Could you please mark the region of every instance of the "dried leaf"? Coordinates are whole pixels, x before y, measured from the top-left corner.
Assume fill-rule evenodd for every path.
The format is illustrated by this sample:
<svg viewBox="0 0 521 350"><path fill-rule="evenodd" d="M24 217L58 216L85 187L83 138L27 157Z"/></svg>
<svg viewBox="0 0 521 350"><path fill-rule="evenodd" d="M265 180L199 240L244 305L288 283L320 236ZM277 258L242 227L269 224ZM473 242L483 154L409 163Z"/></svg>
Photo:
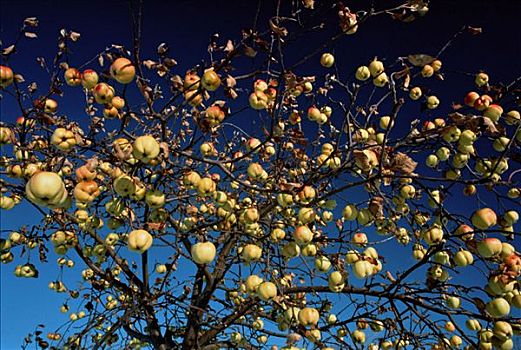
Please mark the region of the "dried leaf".
<svg viewBox="0 0 521 350"><path fill-rule="evenodd" d="M15 51L15 45L11 45L8 47L3 49L2 52L3 55L8 55Z"/></svg>
<svg viewBox="0 0 521 350"><path fill-rule="evenodd" d="M144 62L143 60L143 64L146 68L150 69L153 69L156 65L157 63L155 61L151 60L145 60Z"/></svg>
<svg viewBox="0 0 521 350"><path fill-rule="evenodd" d="M278 35L283 37L288 35L288 32L286 28L284 27L280 27L275 24L274 20L278 18L276 17L269 19L269 24L272 31Z"/></svg>
<svg viewBox="0 0 521 350"><path fill-rule="evenodd" d="M303 6L308 9L314 9L314 0L302 0Z"/></svg>
<svg viewBox="0 0 521 350"><path fill-rule="evenodd" d="M69 38L74 42L76 42L81 36L81 34L73 31L69 34Z"/></svg>
<svg viewBox="0 0 521 350"><path fill-rule="evenodd" d="M243 51L245 55L251 58L253 58L257 55L257 51L251 47L244 45L244 47Z"/></svg>
<svg viewBox="0 0 521 350"><path fill-rule="evenodd" d="M100 66L103 66L104 64L104 58L102 54L100 54L98 58L98 62Z"/></svg>
<svg viewBox="0 0 521 350"><path fill-rule="evenodd" d="M166 54L169 50L169 48L167 44L166 43L162 43L158 46L157 51L157 52L159 55L163 55Z"/></svg>
<svg viewBox="0 0 521 350"><path fill-rule="evenodd" d="M24 77L20 74L16 74L14 75L14 79L17 83L21 83L25 81Z"/></svg>
<svg viewBox="0 0 521 350"><path fill-rule="evenodd" d="M225 47L223 51L228 53L234 50L234 45L232 41L230 40L228 40Z"/></svg>
<svg viewBox="0 0 521 350"><path fill-rule="evenodd" d="M37 18L35 17L29 17L24 20L24 25L27 26L33 27L37 27L39 22Z"/></svg>
<svg viewBox="0 0 521 350"><path fill-rule="evenodd" d="M407 89L408 88L410 84L411 78L409 74L408 73L405 77L403 85L403 87Z"/></svg>
<svg viewBox="0 0 521 350"><path fill-rule="evenodd" d="M483 30L482 29L481 27L470 27L470 25L467 29L467 30L470 34L475 35L481 34Z"/></svg>
<svg viewBox="0 0 521 350"><path fill-rule="evenodd" d="M392 160L392 169L399 172L406 174L409 174L413 173L416 168L418 163L414 161L414 160L404 153L398 152L394 157Z"/></svg>
<svg viewBox="0 0 521 350"><path fill-rule="evenodd" d="M29 32L25 32L24 35L28 38L37 38L37 34L35 33Z"/></svg>
<svg viewBox="0 0 521 350"><path fill-rule="evenodd" d="M417 54L413 55L409 55L408 58L409 62L415 66L420 67L422 67L427 64L430 64L435 59L432 56L424 54Z"/></svg>

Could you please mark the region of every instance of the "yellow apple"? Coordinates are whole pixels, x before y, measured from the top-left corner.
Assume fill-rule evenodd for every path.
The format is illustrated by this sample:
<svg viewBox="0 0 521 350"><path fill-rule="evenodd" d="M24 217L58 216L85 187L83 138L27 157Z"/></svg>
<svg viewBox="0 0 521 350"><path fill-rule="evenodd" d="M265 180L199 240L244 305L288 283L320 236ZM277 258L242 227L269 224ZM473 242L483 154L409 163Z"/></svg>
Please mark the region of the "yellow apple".
<svg viewBox="0 0 521 350"><path fill-rule="evenodd" d="M257 290L257 294L259 298L265 301L271 300L272 299L277 296L277 288L275 284L271 282L263 282L258 286Z"/></svg>
<svg viewBox="0 0 521 350"><path fill-rule="evenodd" d="M67 192L62 179L57 173L43 171L37 173L30 178L25 187L27 198L32 202L38 205L51 206L63 204L67 197Z"/></svg>
<svg viewBox="0 0 521 350"><path fill-rule="evenodd" d="M318 324L319 319L320 315L318 311L314 308L311 308L308 307L301 309L299 313L298 314L298 318L299 324L305 327L308 326L312 325L314 326Z"/></svg>
<svg viewBox="0 0 521 350"><path fill-rule="evenodd" d="M213 68L210 68L205 71L202 77L201 81L202 87L209 91L213 91L217 90L221 83L221 79L220 78Z"/></svg>
<svg viewBox="0 0 521 350"><path fill-rule="evenodd" d="M53 133L51 137L51 144L55 145L59 150L66 151L70 151L77 143L75 134L71 131L64 128L57 128Z"/></svg>
<svg viewBox="0 0 521 350"><path fill-rule="evenodd" d="M471 219L473 225L479 229L485 230L497 224L497 215L492 209L488 208L484 208L476 211L472 214Z"/></svg>
<svg viewBox="0 0 521 350"><path fill-rule="evenodd" d="M215 245L211 242L200 242L195 244L191 248L191 256L194 262L198 264L208 264L213 261L216 255L216 249Z"/></svg>
<svg viewBox="0 0 521 350"><path fill-rule="evenodd" d="M64 78L67 85L72 86L79 86L81 83L81 73L78 69L74 68L69 68L65 71L64 76Z"/></svg>
<svg viewBox="0 0 521 350"><path fill-rule="evenodd" d="M99 78L97 72L91 69L88 69L84 70L81 76L81 83L84 88L88 90L92 89L92 88L98 84Z"/></svg>
<svg viewBox="0 0 521 350"><path fill-rule="evenodd" d="M133 144L133 149L132 153L134 157L144 163L148 163L159 155L160 151L160 147L158 142L150 135L145 135L137 138L136 139Z"/></svg>
<svg viewBox="0 0 521 350"><path fill-rule="evenodd" d="M151 234L145 230L140 229L131 231L128 235L128 246L129 250L138 252L143 253L151 247L153 242L153 238Z"/></svg>
<svg viewBox="0 0 521 350"><path fill-rule="evenodd" d="M357 80L364 81L368 80L371 76L371 74L370 69L366 66L359 66L356 71L355 76Z"/></svg>
<svg viewBox="0 0 521 350"><path fill-rule="evenodd" d="M113 62L110 67L110 73L113 79L117 81L122 84L126 84L131 83L135 76L135 68L132 64L130 60L126 58L120 57Z"/></svg>
<svg viewBox="0 0 521 350"><path fill-rule="evenodd" d="M93 90L93 94L95 99L97 103L102 104L109 104L114 96L114 88L111 86L105 83L99 83L94 86Z"/></svg>
<svg viewBox="0 0 521 350"><path fill-rule="evenodd" d="M0 88L5 88L12 84L14 79L14 75L12 70L11 68L6 66L0 65Z"/></svg>
<svg viewBox="0 0 521 350"><path fill-rule="evenodd" d="M320 63L323 67L328 68L332 67L334 64L335 59L333 55L330 53L325 53L321 55Z"/></svg>

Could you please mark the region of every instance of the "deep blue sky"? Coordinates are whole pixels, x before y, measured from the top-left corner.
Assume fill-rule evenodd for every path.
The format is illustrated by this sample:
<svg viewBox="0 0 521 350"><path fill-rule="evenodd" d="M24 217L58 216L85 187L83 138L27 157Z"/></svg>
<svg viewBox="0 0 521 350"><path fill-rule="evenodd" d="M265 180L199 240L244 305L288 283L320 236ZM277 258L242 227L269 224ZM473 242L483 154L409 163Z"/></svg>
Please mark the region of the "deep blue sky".
<svg viewBox="0 0 521 350"><path fill-rule="evenodd" d="M521 42L519 27L520 1L462 1L434 0L428 15L408 25L381 17L371 24L361 28L356 36L347 36L330 48L336 52L341 72L348 74L354 67L367 62L376 55L383 58L393 58L413 53L434 54L464 24L483 28L484 32L478 36L461 36L442 58L448 83L438 94L442 100L452 101L464 95L474 78L450 71L476 72L481 68L489 73L492 81L507 81L521 74ZM74 65L83 63L112 43L127 45L131 43L131 25L126 1L49 1L1 0L0 5L0 37L4 45L9 45L25 17L35 16L39 18L38 40L25 40L19 48L20 54L13 56L9 65L27 77L44 78L33 58L42 56L50 60L55 51L56 36L62 27L82 33L80 41L74 45L70 63ZM178 60L180 74L204 57L210 35L218 31L223 38L238 38L243 27L251 26L256 8L256 1L213 1L209 2L187 1L146 1L144 13L143 57L151 56L159 43L166 42L171 48L171 56ZM12 273L15 263L1 266L1 308L0 349L18 348L24 335L39 323L54 325L62 323L67 317L56 312L62 297L47 290L47 283L56 277L54 257L51 253L50 266L41 269L41 277L37 280L14 279ZM2 230L16 227L23 223L30 224L25 205L8 213L0 212ZM314 35L310 39L293 45L289 60L314 50L321 40L322 35ZM19 114L11 100L5 99L0 102L0 119L12 122ZM266 29L266 16L272 12L275 1L264 0L258 28ZM83 110L75 110L72 102L62 101L65 112L81 114ZM410 116L409 121L418 116ZM366 2L352 1L357 4Z"/></svg>

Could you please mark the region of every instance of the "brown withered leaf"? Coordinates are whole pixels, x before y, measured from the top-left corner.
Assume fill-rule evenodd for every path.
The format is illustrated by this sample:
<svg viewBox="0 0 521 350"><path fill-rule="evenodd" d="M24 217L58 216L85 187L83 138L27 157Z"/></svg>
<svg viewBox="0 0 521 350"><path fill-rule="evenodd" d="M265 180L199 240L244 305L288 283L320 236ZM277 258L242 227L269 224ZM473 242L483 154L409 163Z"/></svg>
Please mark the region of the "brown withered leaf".
<svg viewBox="0 0 521 350"><path fill-rule="evenodd" d="M377 218L379 218L383 217L383 205L384 199L381 197L377 196L372 198L371 199L368 206L369 211Z"/></svg>
<svg viewBox="0 0 521 350"><path fill-rule="evenodd" d="M303 6L308 9L314 9L314 7L315 1L313 0L302 0Z"/></svg>
<svg viewBox="0 0 521 350"><path fill-rule="evenodd" d="M32 32L25 32L24 35L28 38L37 38L37 34Z"/></svg>
<svg viewBox="0 0 521 350"><path fill-rule="evenodd" d="M469 27L471 26L467 27L467 30L470 34L475 35L481 34L483 31L481 27Z"/></svg>
<svg viewBox="0 0 521 350"><path fill-rule="evenodd" d="M230 40L228 40L223 50L224 52L228 53L233 51L234 49L234 45L232 41Z"/></svg>
<svg viewBox="0 0 521 350"><path fill-rule="evenodd" d="M253 58L257 55L257 51L251 47L246 45L244 45L243 53L247 56L251 58Z"/></svg>
<svg viewBox="0 0 521 350"><path fill-rule="evenodd" d="M285 27L281 27L275 24L275 20L279 19L276 17L274 17L269 20L269 25L271 30L278 35L284 37L288 35L288 32L286 28Z"/></svg>
<svg viewBox="0 0 521 350"><path fill-rule="evenodd" d="M9 47L3 49L2 52L3 55L8 55L14 52L15 48L15 45L12 45L8 46Z"/></svg>
<svg viewBox="0 0 521 350"><path fill-rule="evenodd" d="M145 60L144 62L143 60L143 65L148 69L152 69L158 64L155 61L151 60Z"/></svg>
<svg viewBox="0 0 521 350"><path fill-rule="evenodd" d="M69 33L69 38L74 42L75 42L80 39L81 35L80 33L72 31L72 32Z"/></svg>
<svg viewBox="0 0 521 350"><path fill-rule="evenodd" d="M35 17L29 17L24 20L24 25L26 26L33 27L37 27L39 22L37 18Z"/></svg>
<svg viewBox="0 0 521 350"><path fill-rule="evenodd" d="M392 170L406 174L410 174L413 173L416 168L418 163L414 161L414 160L404 153L398 152L399 153L395 154L392 160L391 166Z"/></svg>
<svg viewBox="0 0 521 350"><path fill-rule="evenodd" d="M423 67L424 65L429 64L434 61L434 57L431 56L426 54L415 54L413 55L409 55L408 57L408 61L415 66L419 67Z"/></svg>
<svg viewBox="0 0 521 350"><path fill-rule="evenodd" d="M14 80L18 83L23 83L25 81L24 77L20 74L15 74L14 76Z"/></svg>

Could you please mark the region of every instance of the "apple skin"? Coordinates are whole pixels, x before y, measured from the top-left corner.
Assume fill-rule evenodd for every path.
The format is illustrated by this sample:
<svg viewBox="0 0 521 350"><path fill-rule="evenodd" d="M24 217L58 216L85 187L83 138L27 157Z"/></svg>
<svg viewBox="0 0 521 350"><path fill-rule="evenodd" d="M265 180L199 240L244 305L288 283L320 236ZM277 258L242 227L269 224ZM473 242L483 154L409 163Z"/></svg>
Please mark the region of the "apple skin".
<svg viewBox="0 0 521 350"><path fill-rule="evenodd" d="M495 104L491 104L483 111L483 116L486 117L490 118L493 122L498 122L499 119L503 113L503 108L499 105Z"/></svg>
<svg viewBox="0 0 521 350"><path fill-rule="evenodd" d="M465 104L470 107L474 107L474 105L475 101L481 96L476 92L472 91L465 96L464 101Z"/></svg>
<svg viewBox="0 0 521 350"><path fill-rule="evenodd" d="M65 71L64 76L64 78L67 85L72 86L78 86L80 85L82 80L82 76L79 70L75 68L69 68Z"/></svg>
<svg viewBox="0 0 521 350"><path fill-rule="evenodd" d="M206 70L203 75L201 81L202 87L209 91L214 91L218 89L221 84L221 80L220 78L213 68Z"/></svg>
<svg viewBox="0 0 521 350"><path fill-rule="evenodd" d="M368 67L366 66L359 66L356 71L355 76L357 80L364 81L368 80L371 76L371 73Z"/></svg>
<svg viewBox="0 0 521 350"><path fill-rule="evenodd" d="M216 255L216 249L215 245L211 242L201 242L193 245L191 249L191 254L193 261L197 263L202 265L204 264L208 264L213 261Z"/></svg>
<svg viewBox="0 0 521 350"><path fill-rule="evenodd" d="M432 77L434 73L434 68L430 65L426 64L428 65L423 66L421 73L422 77L429 78L427 77Z"/></svg>
<svg viewBox="0 0 521 350"><path fill-rule="evenodd" d="M26 184L26 194L28 199L32 202L38 205L55 205L61 203L66 199L67 195L63 181L60 176L52 172L42 172L35 173Z"/></svg>
<svg viewBox="0 0 521 350"><path fill-rule="evenodd" d="M320 63L323 67L328 68L332 67L334 64L335 60L334 56L330 53L325 53L321 55Z"/></svg>
<svg viewBox="0 0 521 350"><path fill-rule="evenodd" d="M5 88L9 86L13 83L14 77L14 76L13 72L11 68L6 66L0 65L0 88Z"/></svg>
<svg viewBox="0 0 521 350"><path fill-rule="evenodd" d="M473 107L479 111L485 111L489 106L492 101L492 99L487 95L482 95L474 101L474 105Z"/></svg>
<svg viewBox="0 0 521 350"><path fill-rule="evenodd" d="M95 99L97 103L102 104L106 104L110 102L114 96L114 88L111 86L105 83L98 83L93 89L93 94Z"/></svg>
<svg viewBox="0 0 521 350"><path fill-rule="evenodd" d="M492 209L488 208L483 208L475 211L471 217L472 224L479 229L485 230L497 224L497 215Z"/></svg>
<svg viewBox="0 0 521 350"><path fill-rule="evenodd" d="M305 245L311 242L313 238L313 232L306 226L300 226L295 229L295 230L293 234L293 237L297 243Z"/></svg>
<svg viewBox="0 0 521 350"><path fill-rule="evenodd" d="M11 144L15 136L13 132L10 128L2 126L0 126L0 145L5 144Z"/></svg>
<svg viewBox="0 0 521 350"><path fill-rule="evenodd" d="M267 108L268 102L268 98L264 92L259 91L255 91L249 95L249 103L252 108L256 110L262 110Z"/></svg>
<svg viewBox="0 0 521 350"><path fill-rule="evenodd" d="M500 254L502 250L502 243L499 239L495 238L486 238L477 243L477 250L479 254L480 255L485 258L490 258L496 256Z"/></svg>
<svg viewBox="0 0 521 350"><path fill-rule="evenodd" d="M384 87L389 81L387 74L384 72L383 72L373 79L373 84L378 87Z"/></svg>
<svg viewBox="0 0 521 350"><path fill-rule="evenodd" d="M138 252L143 253L149 249L152 245L153 239L152 235L145 230L135 230L131 231L128 235L128 246L129 250Z"/></svg>
<svg viewBox="0 0 521 350"><path fill-rule="evenodd" d="M437 72L440 70L441 70L442 66L442 62L439 60L437 59L430 63L430 64L436 73Z"/></svg>
<svg viewBox="0 0 521 350"><path fill-rule="evenodd" d="M499 318L507 316L510 312L510 306L508 302L503 298L499 297L501 298L496 298L492 300L486 304L486 309L489 314L493 317L495 318Z"/></svg>
<svg viewBox="0 0 521 350"><path fill-rule="evenodd" d="M275 284L271 282L263 282L258 286L257 290L257 294L260 299L264 301L267 301L277 296L277 288Z"/></svg>
<svg viewBox="0 0 521 350"><path fill-rule="evenodd" d="M475 84L479 87L481 87L487 84L488 84L489 78L487 74L482 72L480 73L478 73L475 77Z"/></svg>
<svg viewBox="0 0 521 350"><path fill-rule="evenodd" d="M135 67L129 59L122 57L120 57L113 62L110 67L110 71L111 77L117 81L122 84L129 84L134 80L135 76Z"/></svg>
<svg viewBox="0 0 521 350"><path fill-rule="evenodd" d="M81 76L81 83L84 88L88 90L90 90L95 86L98 84L99 78L97 72L91 69L88 69L84 70Z"/></svg>
<svg viewBox="0 0 521 350"><path fill-rule="evenodd" d="M133 144L132 151L133 156L141 161L146 164L152 160L158 157L160 152L160 148L159 144L155 139L155 138L150 135L144 135L137 138L136 139Z"/></svg>
<svg viewBox="0 0 521 350"><path fill-rule="evenodd" d="M426 101L426 105L428 109L433 109L437 108L440 102L438 98L436 96L430 95L432 96L428 96Z"/></svg>
<svg viewBox="0 0 521 350"><path fill-rule="evenodd" d="M422 91L420 87L414 87L410 90L409 97L413 100L418 100L422 95Z"/></svg>
<svg viewBox="0 0 521 350"><path fill-rule="evenodd" d="M374 78L378 76L384 72L384 66L382 62L376 59L372 60L374 61L371 61L368 68L372 77Z"/></svg>
<svg viewBox="0 0 521 350"><path fill-rule="evenodd" d="M320 317L319 311L314 308L311 308L307 307L302 309L301 309L298 315L299 324L305 327L308 326L313 325L317 325Z"/></svg>

